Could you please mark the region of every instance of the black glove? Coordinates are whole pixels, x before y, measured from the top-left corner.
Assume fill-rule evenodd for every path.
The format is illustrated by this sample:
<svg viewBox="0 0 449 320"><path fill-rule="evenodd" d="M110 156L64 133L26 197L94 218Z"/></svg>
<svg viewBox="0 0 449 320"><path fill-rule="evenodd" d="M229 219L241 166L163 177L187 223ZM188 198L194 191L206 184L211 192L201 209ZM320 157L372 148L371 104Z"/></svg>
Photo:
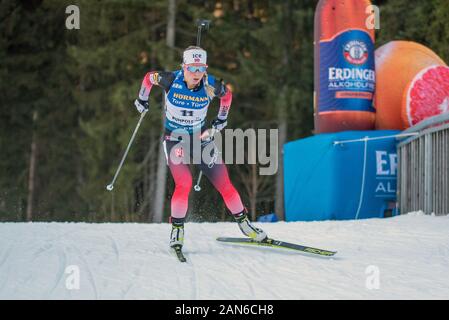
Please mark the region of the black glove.
<svg viewBox="0 0 449 320"><path fill-rule="evenodd" d="M222 119L217 118L212 121L212 128L219 132L227 126L227 121L226 119L222 120Z"/></svg>
<svg viewBox="0 0 449 320"><path fill-rule="evenodd" d="M134 104L137 109L140 113L142 113L149 110L149 101L145 101L138 98L138 99L135 100Z"/></svg>

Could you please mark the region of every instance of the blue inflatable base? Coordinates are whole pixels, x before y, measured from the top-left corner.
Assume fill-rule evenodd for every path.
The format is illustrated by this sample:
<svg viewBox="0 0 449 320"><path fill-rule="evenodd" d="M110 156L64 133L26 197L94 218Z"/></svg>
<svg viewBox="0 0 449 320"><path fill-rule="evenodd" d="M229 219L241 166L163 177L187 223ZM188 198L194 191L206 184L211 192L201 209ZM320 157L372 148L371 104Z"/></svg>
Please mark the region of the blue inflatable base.
<svg viewBox="0 0 449 320"><path fill-rule="evenodd" d="M276 222L278 221L278 217L273 213L265 215L259 217L258 220L258 222Z"/></svg>
<svg viewBox="0 0 449 320"><path fill-rule="evenodd" d="M396 135L401 131L394 130L378 130L374 131L349 131L327 134L322 134L284 144L284 195L285 217L286 221L311 221L377 218L395 215L396 199L396 175L397 165L396 142L395 137L384 137ZM366 141L348 141L362 139L366 137L373 139Z"/></svg>

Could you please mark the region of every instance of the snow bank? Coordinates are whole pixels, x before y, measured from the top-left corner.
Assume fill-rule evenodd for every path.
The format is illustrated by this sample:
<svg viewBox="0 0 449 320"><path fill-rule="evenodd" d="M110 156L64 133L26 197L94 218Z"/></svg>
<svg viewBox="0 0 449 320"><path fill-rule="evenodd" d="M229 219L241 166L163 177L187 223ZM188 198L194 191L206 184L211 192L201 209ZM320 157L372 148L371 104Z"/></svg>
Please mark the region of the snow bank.
<svg viewBox="0 0 449 320"><path fill-rule="evenodd" d="M393 218L350 221L307 222L260 224L272 238L338 251L333 259L306 256L290 251L280 249L245 247L215 242L217 236L242 236L234 223L186 223L185 253L189 263L181 264L168 250L170 224L95 224L73 223L0 223L0 299L445 299L449 298L449 217L437 217L414 213Z"/></svg>

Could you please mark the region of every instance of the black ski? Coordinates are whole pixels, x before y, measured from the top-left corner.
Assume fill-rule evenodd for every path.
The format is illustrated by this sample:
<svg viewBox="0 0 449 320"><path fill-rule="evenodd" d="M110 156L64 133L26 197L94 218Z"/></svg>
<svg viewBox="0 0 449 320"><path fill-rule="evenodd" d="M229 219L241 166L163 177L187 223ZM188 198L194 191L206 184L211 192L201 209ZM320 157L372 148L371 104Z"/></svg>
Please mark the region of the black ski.
<svg viewBox="0 0 449 320"><path fill-rule="evenodd" d="M248 238L220 237L216 239L221 242L225 242L235 244L239 244L257 246L265 247L280 248L289 249L305 253L327 257L331 257L337 253L336 251L332 251L316 248L286 242L268 238L262 242L258 242L252 239Z"/></svg>
<svg viewBox="0 0 449 320"><path fill-rule="evenodd" d="M180 262L185 262L187 261L182 251L182 247L180 246L175 246L171 248L174 250L174 251L177 257Z"/></svg>

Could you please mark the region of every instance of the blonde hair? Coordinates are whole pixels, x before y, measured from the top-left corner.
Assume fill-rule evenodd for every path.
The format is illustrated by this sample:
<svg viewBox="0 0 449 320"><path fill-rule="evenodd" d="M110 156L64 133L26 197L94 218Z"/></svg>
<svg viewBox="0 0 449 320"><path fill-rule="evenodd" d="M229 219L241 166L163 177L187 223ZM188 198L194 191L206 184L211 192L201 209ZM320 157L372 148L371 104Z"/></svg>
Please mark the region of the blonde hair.
<svg viewBox="0 0 449 320"><path fill-rule="evenodd" d="M207 72L206 72L203 77L203 81L207 96L211 100L216 96L215 93L215 88L208 83L208 76ZM204 50L205 51L204 49L198 46L188 46L183 52L194 49L200 50ZM183 63L180 65L182 66L185 64Z"/></svg>

